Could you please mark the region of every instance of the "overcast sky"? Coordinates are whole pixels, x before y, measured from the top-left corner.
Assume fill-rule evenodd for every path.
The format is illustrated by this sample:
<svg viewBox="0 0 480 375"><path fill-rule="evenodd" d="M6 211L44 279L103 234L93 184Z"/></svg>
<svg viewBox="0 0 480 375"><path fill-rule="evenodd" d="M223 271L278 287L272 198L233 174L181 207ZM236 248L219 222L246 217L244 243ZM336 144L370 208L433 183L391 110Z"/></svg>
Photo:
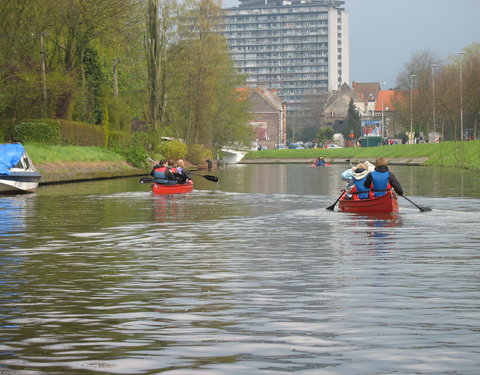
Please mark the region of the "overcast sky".
<svg viewBox="0 0 480 375"><path fill-rule="evenodd" d="M427 50L436 53L439 58L445 59L450 55L459 53L463 48L472 43L480 41L480 0L346 0L345 7L350 15L350 80L358 82L380 82L385 90L395 86L397 77L416 51ZM224 7L234 7L239 5L239 0L224 0Z"/></svg>

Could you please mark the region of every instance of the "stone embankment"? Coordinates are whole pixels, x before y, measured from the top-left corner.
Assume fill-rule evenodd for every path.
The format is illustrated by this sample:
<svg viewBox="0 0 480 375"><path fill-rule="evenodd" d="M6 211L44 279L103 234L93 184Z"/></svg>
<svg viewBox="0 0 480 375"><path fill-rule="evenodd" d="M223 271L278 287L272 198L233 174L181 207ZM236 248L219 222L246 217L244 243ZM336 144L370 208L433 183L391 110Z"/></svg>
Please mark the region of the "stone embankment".
<svg viewBox="0 0 480 375"><path fill-rule="evenodd" d="M36 165L36 169L40 172L42 176L40 181L40 185L59 183L73 182L113 178L140 176L144 176L148 175L149 171L132 167L125 162L66 162L64 163L52 163Z"/></svg>

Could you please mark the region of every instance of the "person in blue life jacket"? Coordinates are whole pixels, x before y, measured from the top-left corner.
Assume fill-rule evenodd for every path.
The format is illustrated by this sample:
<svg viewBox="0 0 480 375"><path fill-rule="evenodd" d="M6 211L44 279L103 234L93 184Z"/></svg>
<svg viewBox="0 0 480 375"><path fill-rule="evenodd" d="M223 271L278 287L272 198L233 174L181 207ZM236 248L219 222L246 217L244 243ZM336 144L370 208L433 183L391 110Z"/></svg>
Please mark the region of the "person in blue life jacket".
<svg viewBox="0 0 480 375"><path fill-rule="evenodd" d="M153 182L160 184L169 185L176 184L177 182L176 178L168 166L168 161L163 159L157 163L159 164L154 165L150 174L154 178Z"/></svg>
<svg viewBox="0 0 480 375"><path fill-rule="evenodd" d="M364 163L359 163L357 166L350 169L351 173L351 178L347 184L346 188L346 192L345 199L353 199L357 200L362 199L368 199L369 197L370 190L364 186L366 179L370 172L367 165Z"/></svg>
<svg viewBox="0 0 480 375"><path fill-rule="evenodd" d="M379 197L385 195L387 190L394 189L397 194L403 195L403 189L401 185L395 176L389 171L387 158L382 157L376 158L375 166L375 170L370 173L367 177L364 184L365 188L366 188L372 191L374 197Z"/></svg>
<svg viewBox="0 0 480 375"><path fill-rule="evenodd" d="M357 166L353 166L340 174L340 178L345 181L346 181L346 185L345 188L346 190L350 188L354 185L353 176L354 171L361 166L371 172L374 170L375 166L371 163L369 161L365 161L362 163L357 164Z"/></svg>
<svg viewBox="0 0 480 375"><path fill-rule="evenodd" d="M326 164L326 163L323 157L320 156L315 162L315 166L325 166Z"/></svg>

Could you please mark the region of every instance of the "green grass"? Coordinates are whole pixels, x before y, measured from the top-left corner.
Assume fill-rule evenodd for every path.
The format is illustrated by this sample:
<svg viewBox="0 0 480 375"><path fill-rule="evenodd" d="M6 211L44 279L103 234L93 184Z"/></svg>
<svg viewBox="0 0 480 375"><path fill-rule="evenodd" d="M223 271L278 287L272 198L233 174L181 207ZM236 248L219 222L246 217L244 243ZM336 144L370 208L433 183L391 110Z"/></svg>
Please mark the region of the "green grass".
<svg viewBox="0 0 480 375"><path fill-rule="evenodd" d="M480 170L480 140L475 141L457 142L444 142L436 144L429 144L399 145L372 147L355 147L338 149L334 149L274 150L252 151L245 156L245 159L314 159L320 156L327 158L363 159L374 161L375 158L382 156L387 158L405 158L428 157L424 165L451 167L463 168L475 170Z"/></svg>
<svg viewBox="0 0 480 375"><path fill-rule="evenodd" d="M429 157L424 165L462 168L480 171L480 140L463 142L444 142L436 144L395 145L391 146L346 148L338 149L272 150L254 151L247 154L244 159L315 159L320 156L327 158L360 159L373 161L378 157L382 156L388 158L404 158ZM125 161L124 157L111 151L98 147L64 146L35 144L31 143L24 145L34 164L80 161L88 162L111 161L118 162Z"/></svg>
<svg viewBox="0 0 480 375"><path fill-rule="evenodd" d="M125 161L124 157L118 154L103 148L90 146L89 147L79 146L70 146L48 145L31 143L29 144L25 144L24 146L29 156L32 160L34 164L39 164L61 162L92 162L111 161L118 162Z"/></svg>

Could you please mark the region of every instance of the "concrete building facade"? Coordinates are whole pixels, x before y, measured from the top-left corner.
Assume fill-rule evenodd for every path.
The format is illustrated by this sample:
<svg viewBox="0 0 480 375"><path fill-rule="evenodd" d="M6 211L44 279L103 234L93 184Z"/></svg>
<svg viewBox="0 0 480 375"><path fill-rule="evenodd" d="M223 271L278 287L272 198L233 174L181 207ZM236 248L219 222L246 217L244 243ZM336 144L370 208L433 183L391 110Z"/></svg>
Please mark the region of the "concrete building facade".
<svg viewBox="0 0 480 375"><path fill-rule="evenodd" d="M238 71L247 76L247 86L253 88L263 88L276 90L277 94L287 105L289 112L300 110L316 100L320 93L338 89L343 83L349 81L349 16L344 7L345 0L284 1L272 0L240 0L240 7L225 9L224 23L222 32L226 37L231 57Z"/></svg>

